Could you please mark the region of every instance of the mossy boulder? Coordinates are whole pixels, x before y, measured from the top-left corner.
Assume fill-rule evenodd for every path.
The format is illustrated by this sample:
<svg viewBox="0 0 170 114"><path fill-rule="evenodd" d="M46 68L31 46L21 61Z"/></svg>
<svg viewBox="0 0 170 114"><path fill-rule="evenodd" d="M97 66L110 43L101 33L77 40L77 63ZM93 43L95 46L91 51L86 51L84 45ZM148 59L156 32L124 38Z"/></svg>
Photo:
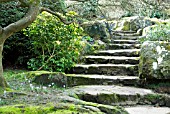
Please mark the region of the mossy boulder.
<svg viewBox="0 0 170 114"><path fill-rule="evenodd" d="M82 25L82 26L85 32L96 40L101 40L105 42L109 42L110 38L109 29L111 32L111 29L115 28L117 25L116 21L112 21L100 20L94 20L96 21L92 21L84 22Z"/></svg>
<svg viewBox="0 0 170 114"><path fill-rule="evenodd" d="M20 105L10 106L6 106L0 107L0 113L3 114L76 114L80 113L87 114L104 114L99 110L92 110L82 107L84 106L78 105L77 105L69 103L60 103L58 104L57 104L53 106L48 105L46 106L30 106Z"/></svg>
<svg viewBox="0 0 170 114"><path fill-rule="evenodd" d="M149 18L136 16L131 16L133 17L127 17L123 18L119 21L118 28L117 26L116 30L124 31L128 31L131 30L132 31L136 31L140 29L142 29L148 26L154 25L156 22L153 20Z"/></svg>
<svg viewBox="0 0 170 114"><path fill-rule="evenodd" d="M37 106L31 105L20 105L6 106L0 107L0 114L106 114L104 113L111 114L128 114L126 110L124 108L116 106L112 106L99 104L88 102L86 102L82 101L82 103L78 102L74 104L75 103L66 103L68 102L63 103L51 104Z"/></svg>
<svg viewBox="0 0 170 114"><path fill-rule="evenodd" d="M170 50L170 46L169 42L162 42L156 41L158 42L151 41L148 41L144 42L141 48L140 60L139 69L139 74L140 78L145 79L170 79Z"/></svg>
<svg viewBox="0 0 170 114"><path fill-rule="evenodd" d="M153 25L151 26L145 27L142 32L142 35L145 36L149 33L147 32L149 32L153 29L157 27L159 25Z"/></svg>
<svg viewBox="0 0 170 114"><path fill-rule="evenodd" d="M67 78L64 73L56 72L40 71L32 71L27 73L27 78L31 79L32 81L38 84L49 85L47 84L52 84L52 83L59 87L65 87L67 84Z"/></svg>
<svg viewBox="0 0 170 114"><path fill-rule="evenodd" d="M124 20L122 21L117 25L120 27L116 28L116 30L121 31L129 31L130 29L130 22L128 20Z"/></svg>

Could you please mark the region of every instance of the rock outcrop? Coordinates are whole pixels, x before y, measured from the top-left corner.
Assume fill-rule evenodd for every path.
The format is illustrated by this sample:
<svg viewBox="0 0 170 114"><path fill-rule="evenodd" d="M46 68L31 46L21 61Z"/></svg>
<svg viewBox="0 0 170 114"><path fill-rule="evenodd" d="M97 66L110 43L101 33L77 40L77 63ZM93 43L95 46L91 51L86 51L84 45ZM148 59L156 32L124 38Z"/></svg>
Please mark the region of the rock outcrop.
<svg viewBox="0 0 170 114"><path fill-rule="evenodd" d="M140 78L153 79L170 79L170 60L170 46L169 42L160 42L146 41L148 42L144 42L141 48L140 61L139 68L139 72Z"/></svg>

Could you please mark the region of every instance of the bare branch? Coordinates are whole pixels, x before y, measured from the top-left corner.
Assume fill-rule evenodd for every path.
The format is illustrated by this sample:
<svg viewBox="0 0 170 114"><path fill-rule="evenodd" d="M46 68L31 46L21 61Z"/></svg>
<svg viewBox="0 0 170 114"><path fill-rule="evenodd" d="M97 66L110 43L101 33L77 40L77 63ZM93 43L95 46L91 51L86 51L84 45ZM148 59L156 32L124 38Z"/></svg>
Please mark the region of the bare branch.
<svg viewBox="0 0 170 114"><path fill-rule="evenodd" d="M16 22L11 24L4 28L4 33L6 36L6 38L5 39L12 35L12 34L21 30L25 28L33 22L36 18L40 11L40 9L38 5L37 6L33 5L32 4L29 8L28 12L27 13L23 18Z"/></svg>
<svg viewBox="0 0 170 114"><path fill-rule="evenodd" d="M41 7L41 12L45 11L53 15L57 16L60 20L61 21L65 24L68 24L66 25L73 23L73 21L68 21L63 17L62 16L60 13L57 13L47 8Z"/></svg>

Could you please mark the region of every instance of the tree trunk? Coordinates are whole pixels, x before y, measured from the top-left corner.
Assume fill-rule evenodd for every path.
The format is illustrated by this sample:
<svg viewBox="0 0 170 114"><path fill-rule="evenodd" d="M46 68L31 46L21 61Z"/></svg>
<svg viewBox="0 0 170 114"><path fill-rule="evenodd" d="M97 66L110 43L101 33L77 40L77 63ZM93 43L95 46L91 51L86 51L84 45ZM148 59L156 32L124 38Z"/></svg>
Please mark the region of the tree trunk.
<svg viewBox="0 0 170 114"><path fill-rule="evenodd" d="M46 11L56 16L63 22L66 24L69 24L73 22L67 22L62 16L57 13L50 10L46 8L41 7L41 1L39 0L18 0L18 1L22 7L28 7L28 11L26 15L24 17L17 21L13 23L12 23L7 26L3 28L0 25L0 87L4 88L8 87L7 83L3 75L2 57L3 47L5 40L15 33L25 28L29 25L37 18L38 14L42 12L42 11ZM0 0L0 3L5 2L15 1L17 0Z"/></svg>
<svg viewBox="0 0 170 114"><path fill-rule="evenodd" d="M0 42L0 87L5 88L7 87L7 83L3 75L3 71L2 58L3 44L5 44Z"/></svg>

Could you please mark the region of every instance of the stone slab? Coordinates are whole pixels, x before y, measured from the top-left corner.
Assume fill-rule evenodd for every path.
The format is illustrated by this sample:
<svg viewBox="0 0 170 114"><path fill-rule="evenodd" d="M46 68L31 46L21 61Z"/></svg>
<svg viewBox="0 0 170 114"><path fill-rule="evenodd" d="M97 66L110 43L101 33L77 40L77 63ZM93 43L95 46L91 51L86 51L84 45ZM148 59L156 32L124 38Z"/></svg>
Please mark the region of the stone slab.
<svg viewBox="0 0 170 114"><path fill-rule="evenodd" d="M121 85L119 84L124 85L136 85L138 84L139 78L136 76L114 76L98 75L93 75L95 74L90 75L74 74L67 74L67 82L68 86L69 86L73 87L71 86L86 85L114 85L118 84Z"/></svg>
<svg viewBox="0 0 170 114"><path fill-rule="evenodd" d="M112 39L117 39L130 40L136 40L140 38L142 36L122 36L114 35L116 36L113 35Z"/></svg>
<svg viewBox="0 0 170 114"><path fill-rule="evenodd" d="M170 108L166 107L157 107L145 106L142 106L138 107L133 107L125 108L126 111L130 114L170 114Z"/></svg>
<svg viewBox="0 0 170 114"><path fill-rule="evenodd" d="M126 86L117 86L113 85L109 86L103 85L91 85L89 86L78 86L74 88L71 88L72 92L76 94L78 97L80 99L85 101L97 103L111 105L120 105L125 106L136 105L142 103L143 103L143 105L148 103L150 99L147 98L151 98L150 97L156 101L158 98L154 96L157 96L157 94L152 91L153 90L138 88ZM155 102L155 104L165 102L165 98L163 98L159 97L160 101ZM164 105L165 107L165 104Z"/></svg>
<svg viewBox="0 0 170 114"><path fill-rule="evenodd" d="M100 85L94 85L90 86L80 86L73 88L76 90L81 91L87 94L92 95L98 95L102 93L105 94L111 94L115 93L113 94L126 95L141 95L141 96L149 94L154 94L154 92L152 90L140 88L125 86L118 86L114 85L110 86Z"/></svg>
<svg viewBox="0 0 170 114"><path fill-rule="evenodd" d="M112 39L111 41L112 43L121 44L135 44L140 42L137 40L124 40L118 39L120 40Z"/></svg>
<svg viewBox="0 0 170 114"><path fill-rule="evenodd" d="M109 56L121 56L134 57L138 57L140 52L140 49L122 49L120 50L103 50L96 52L95 56L96 55Z"/></svg>
<svg viewBox="0 0 170 114"><path fill-rule="evenodd" d="M104 64L108 63L117 64L139 64L139 57L132 57L118 56L98 56L88 55L90 56L85 56L85 63L88 64L100 63Z"/></svg>
<svg viewBox="0 0 170 114"><path fill-rule="evenodd" d="M114 76L116 75L125 76L123 75L133 76L138 75L138 65L124 64L83 64L85 65L81 64L78 64L72 68L70 73L79 74L97 74L110 75Z"/></svg>
<svg viewBox="0 0 170 114"><path fill-rule="evenodd" d="M107 44L106 49L139 49L140 48L140 44Z"/></svg>

